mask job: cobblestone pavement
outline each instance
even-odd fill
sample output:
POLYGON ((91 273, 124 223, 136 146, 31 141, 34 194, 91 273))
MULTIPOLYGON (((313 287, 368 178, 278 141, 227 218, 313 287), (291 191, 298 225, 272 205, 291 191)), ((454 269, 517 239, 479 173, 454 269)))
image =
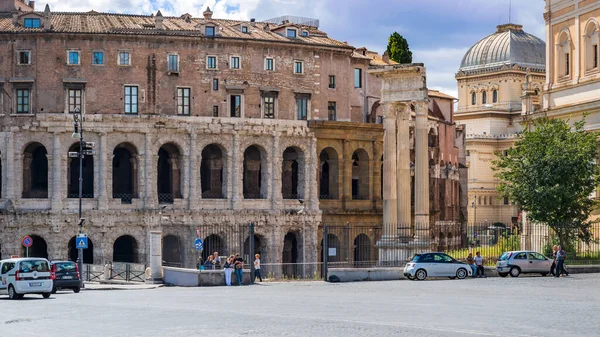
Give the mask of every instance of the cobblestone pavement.
POLYGON ((473 279, 465 280, 400 281, 329 284, 321 282, 291 283, 276 283, 239 287, 193 288, 164 288, 130 291, 91 291, 74 294, 70 292, 59 293, 46 300, 34 295, 19 301, 11 301, 0 295, 0 336, 85 336, 262 336, 482 336, 598 336, 600 322, 597 318, 600 300, 600 274, 581 274, 561 279, 537 277, 473 279))

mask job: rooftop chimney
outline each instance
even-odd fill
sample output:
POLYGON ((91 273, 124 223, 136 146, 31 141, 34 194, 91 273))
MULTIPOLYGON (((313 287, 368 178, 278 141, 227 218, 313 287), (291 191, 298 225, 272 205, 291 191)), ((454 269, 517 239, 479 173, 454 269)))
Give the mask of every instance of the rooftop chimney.
POLYGON ((389 63, 389 59, 390 61, 389 56, 387 51, 385 52, 384 52, 382 56, 382 60, 386 63, 389 63))
POLYGON ((18 18, 20 14, 20 9, 18 10, 16 9, 12 11, 12 22, 15 27, 18 23, 18 18))
POLYGON ((51 13, 50 8, 48 4, 46 4, 44 12, 44 22, 43 22, 45 31, 46 30, 50 30, 51 28, 51 13))
POLYGON ((211 8, 207 7, 206 11, 203 12, 203 15, 206 20, 208 20, 212 19, 212 16, 213 12, 209 9, 211 8))
POLYGON ((164 19, 162 14, 160 10, 159 9, 155 17, 155 28, 159 30, 163 30, 164 28, 163 23, 163 19, 164 19))

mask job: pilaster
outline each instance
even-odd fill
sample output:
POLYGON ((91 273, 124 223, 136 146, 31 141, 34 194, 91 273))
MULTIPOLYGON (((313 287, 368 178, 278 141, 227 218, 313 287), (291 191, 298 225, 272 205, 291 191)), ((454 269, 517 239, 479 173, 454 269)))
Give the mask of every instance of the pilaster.
POLYGON ((156 173, 158 159, 158 155, 154 155, 152 151, 152 136, 150 132, 145 133, 145 151, 144 149, 145 161, 144 166, 140 172, 140 176, 144 177, 144 205, 146 209, 155 209, 158 201, 156 191, 156 181, 155 177, 156 173))
POLYGON ((189 167, 189 185, 188 204, 188 208, 194 210, 200 208, 200 196, 199 189, 200 175, 200 171, 201 155, 198 154, 197 143, 197 135, 195 130, 191 130, 189 137, 190 144, 189 167))
POLYGON ((272 143, 271 166, 271 170, 272 174, 270 183, 271 187, 270 189, 272 197, 272 209, 280 209, 282 205, 283 201, 282 192, 282 171, 283 159, 282 154, 280 148, 280 135, 276 132, 273 137, 272 143))
POLYGON ((232 156, 231 161, 229 164, 230 170, 232 172, 231 176, 232 196, 232 208, 235 210, 241 208, 242 195, 243 191, 242 184, 243 180, 241 174, 241 168, 240 159, 240 137, 238 132, 235 132, 233 138, 232 156))
MULTIPOLYGON (((104 131, 99 134, 99 142, 98 149, 95 156, 98 160, 98 175, 96 189, 97 189, 98 203, 98 209, 103 210, 108 210, 108 186, 112 187, 114 184, 109 177, 109 173, 108 169, 109 165, 107 163, 108 159, 109 151, 107 147, 107 135, 104 131)), ((110 189, 112 193, 112 188, 110 189)))
POLYGON ((309 199, 309 209, 315 211, 319 210, 319 201, 318 178, 318 170, 319 160, 317 152, 317 138, 313 135, 310 141, 310 152, 306 157, 310 159, 310 163, 307 166, 308 177, 311 179, 306 179, 305 186, 305 190, 309 199))
POLYGON ((60 212, 63 207, 63 197, 61 179, 64 171, 62 167, 63 156, 67 158, 67 153, 63 153, 61 143, 61 133, 56 132, 53 134, 52 165, 52 180, 51 178, 52 194, 51 207, 53 212, 60 212))

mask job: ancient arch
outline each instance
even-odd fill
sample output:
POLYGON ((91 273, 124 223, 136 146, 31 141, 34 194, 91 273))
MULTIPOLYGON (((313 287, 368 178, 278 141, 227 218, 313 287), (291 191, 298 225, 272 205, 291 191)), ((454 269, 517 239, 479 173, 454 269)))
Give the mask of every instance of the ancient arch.
POLYGON ((139 250, 137 240, 133 237, 129 235, 123 235, 116 239, 113 245, 113 261, 116 262, 139 263, 139 250))
POLYGON ((218 144, 209 144, 202 150, 201 173, 201 180, 202 198, 211 199, 220 199, 225 198, 225 182, 224 177, 226 173, 224 169, 225 163, 223 156, 224 152, 218 144))
POLYGON ((113 152, 112 169, 112 180, 113 198, 121 199, 123 203, 131 203, 132 199, 138 198, 138 166, 137 155, 138 155, 136 147, 130 143, 121 143, 115 147, 113 152))
MULTIPOLYGON (((83 250, 83 264, 94 264, 94 247, 93 242, 88 236, 88 248, 83 250)), ((69 260, 73 261, 77 261, 78 257, 78 250, 76 246, 76 237, 72 237, 68 243, 68 256, 69 260)))
POLYGON ((372 248, 370 238, 365 234, 358 234, 354 240, 354 263, 355 267, 365 267, 369 266, 371 260, 372 260, 371 256, 371 252, 372 248))
POLYGON ((177 267, 181 267, 184 260, 183 255, 183 251, 181 246, 181 242, 178 236, 172 235, 167 235, 162 238, 162 265, 167 266, 177 267))
POLYGON ((224 255, 225 249, 226 248, 222 238, 216 234, 212 234, 204 239, 203 245, 202 258, 204 262, 207 260, 208 256, 213 254, 213 253, 218 251, 219 255, 224 255))
POLYGON ((47 150, 42 144, 35 142, 30 144, 25 148, 23 156, 23 185, 22 198, 48 198, 48 169, 47 150))
POLYGON ((246 261, 254 261, 254 254, 260 254, 262 263, 268 260, 267 251, 267 241, 265 237, 256 233, 254 236, 254 251, 250 253, 250 241, 248 236, 244 242, 243 251, 243 259, 246 261))
POLYGON ((158 153, 157 185, 158 197, 159 203, 173 203, 173 199, 182 198, 181 187, 181 153, 178 147, 172 143, 168 143, 161 146, 158 153))
MULTIPOLYGON (((94 198, 94 158, 90 154, 83 157, 82 165, 82 198, 94 198)), ((79 183, 80 163, 80 159, 75 157, 69 157, 69 168, 67 172, 68 190, 68 198, 79 198, 79 183)), ((68 152, 79 152, 79 141, 70 147, 68 152)))
POLYGON ((282 173, 282 193, 283 199, 304 199, 304 184, 305 176, 304 153, 299 149, 295 147, 289 147, 283 152, 282 173))
POLYGON ((266 154, 264 149, 256 145, 251 145, 244 151, 243 172, 243 195, 245 199, 265 199, 267 196, 267 171, 266 154))
POLYGON ((352 200, 369 200, 370 185, 369 181, 370 177, 370 173, 369 157, 367 152, 363 149, 358 149, 353 153, 352 158, 352 200))
POLYGON ((338 184, 339 168, 339 156, 335 149, 328 147, 321 151, 319 158, 320 162, 319 171, 319 191, 320 199, 339 199, 338 189, 339 183, 338 184))
POLYGON ((282 254, 283 274, 288 277, 292 278, 298 276, 298 258, 299 254, 298 249, 298 239, 296 233, 292 232, 288 232, 284 238, 282 254))

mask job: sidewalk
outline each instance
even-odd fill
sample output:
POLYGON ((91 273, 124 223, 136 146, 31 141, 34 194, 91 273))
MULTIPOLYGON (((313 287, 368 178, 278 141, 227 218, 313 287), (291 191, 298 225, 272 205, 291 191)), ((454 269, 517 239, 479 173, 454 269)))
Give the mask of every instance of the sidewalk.
POLYGON ((135 283, 128 283, 106 282, 85 282, 85 288, 80 289, 83 291, 104 290, 141 290, 154 289, 165 286, 162 284, 157 284, 135 283))

